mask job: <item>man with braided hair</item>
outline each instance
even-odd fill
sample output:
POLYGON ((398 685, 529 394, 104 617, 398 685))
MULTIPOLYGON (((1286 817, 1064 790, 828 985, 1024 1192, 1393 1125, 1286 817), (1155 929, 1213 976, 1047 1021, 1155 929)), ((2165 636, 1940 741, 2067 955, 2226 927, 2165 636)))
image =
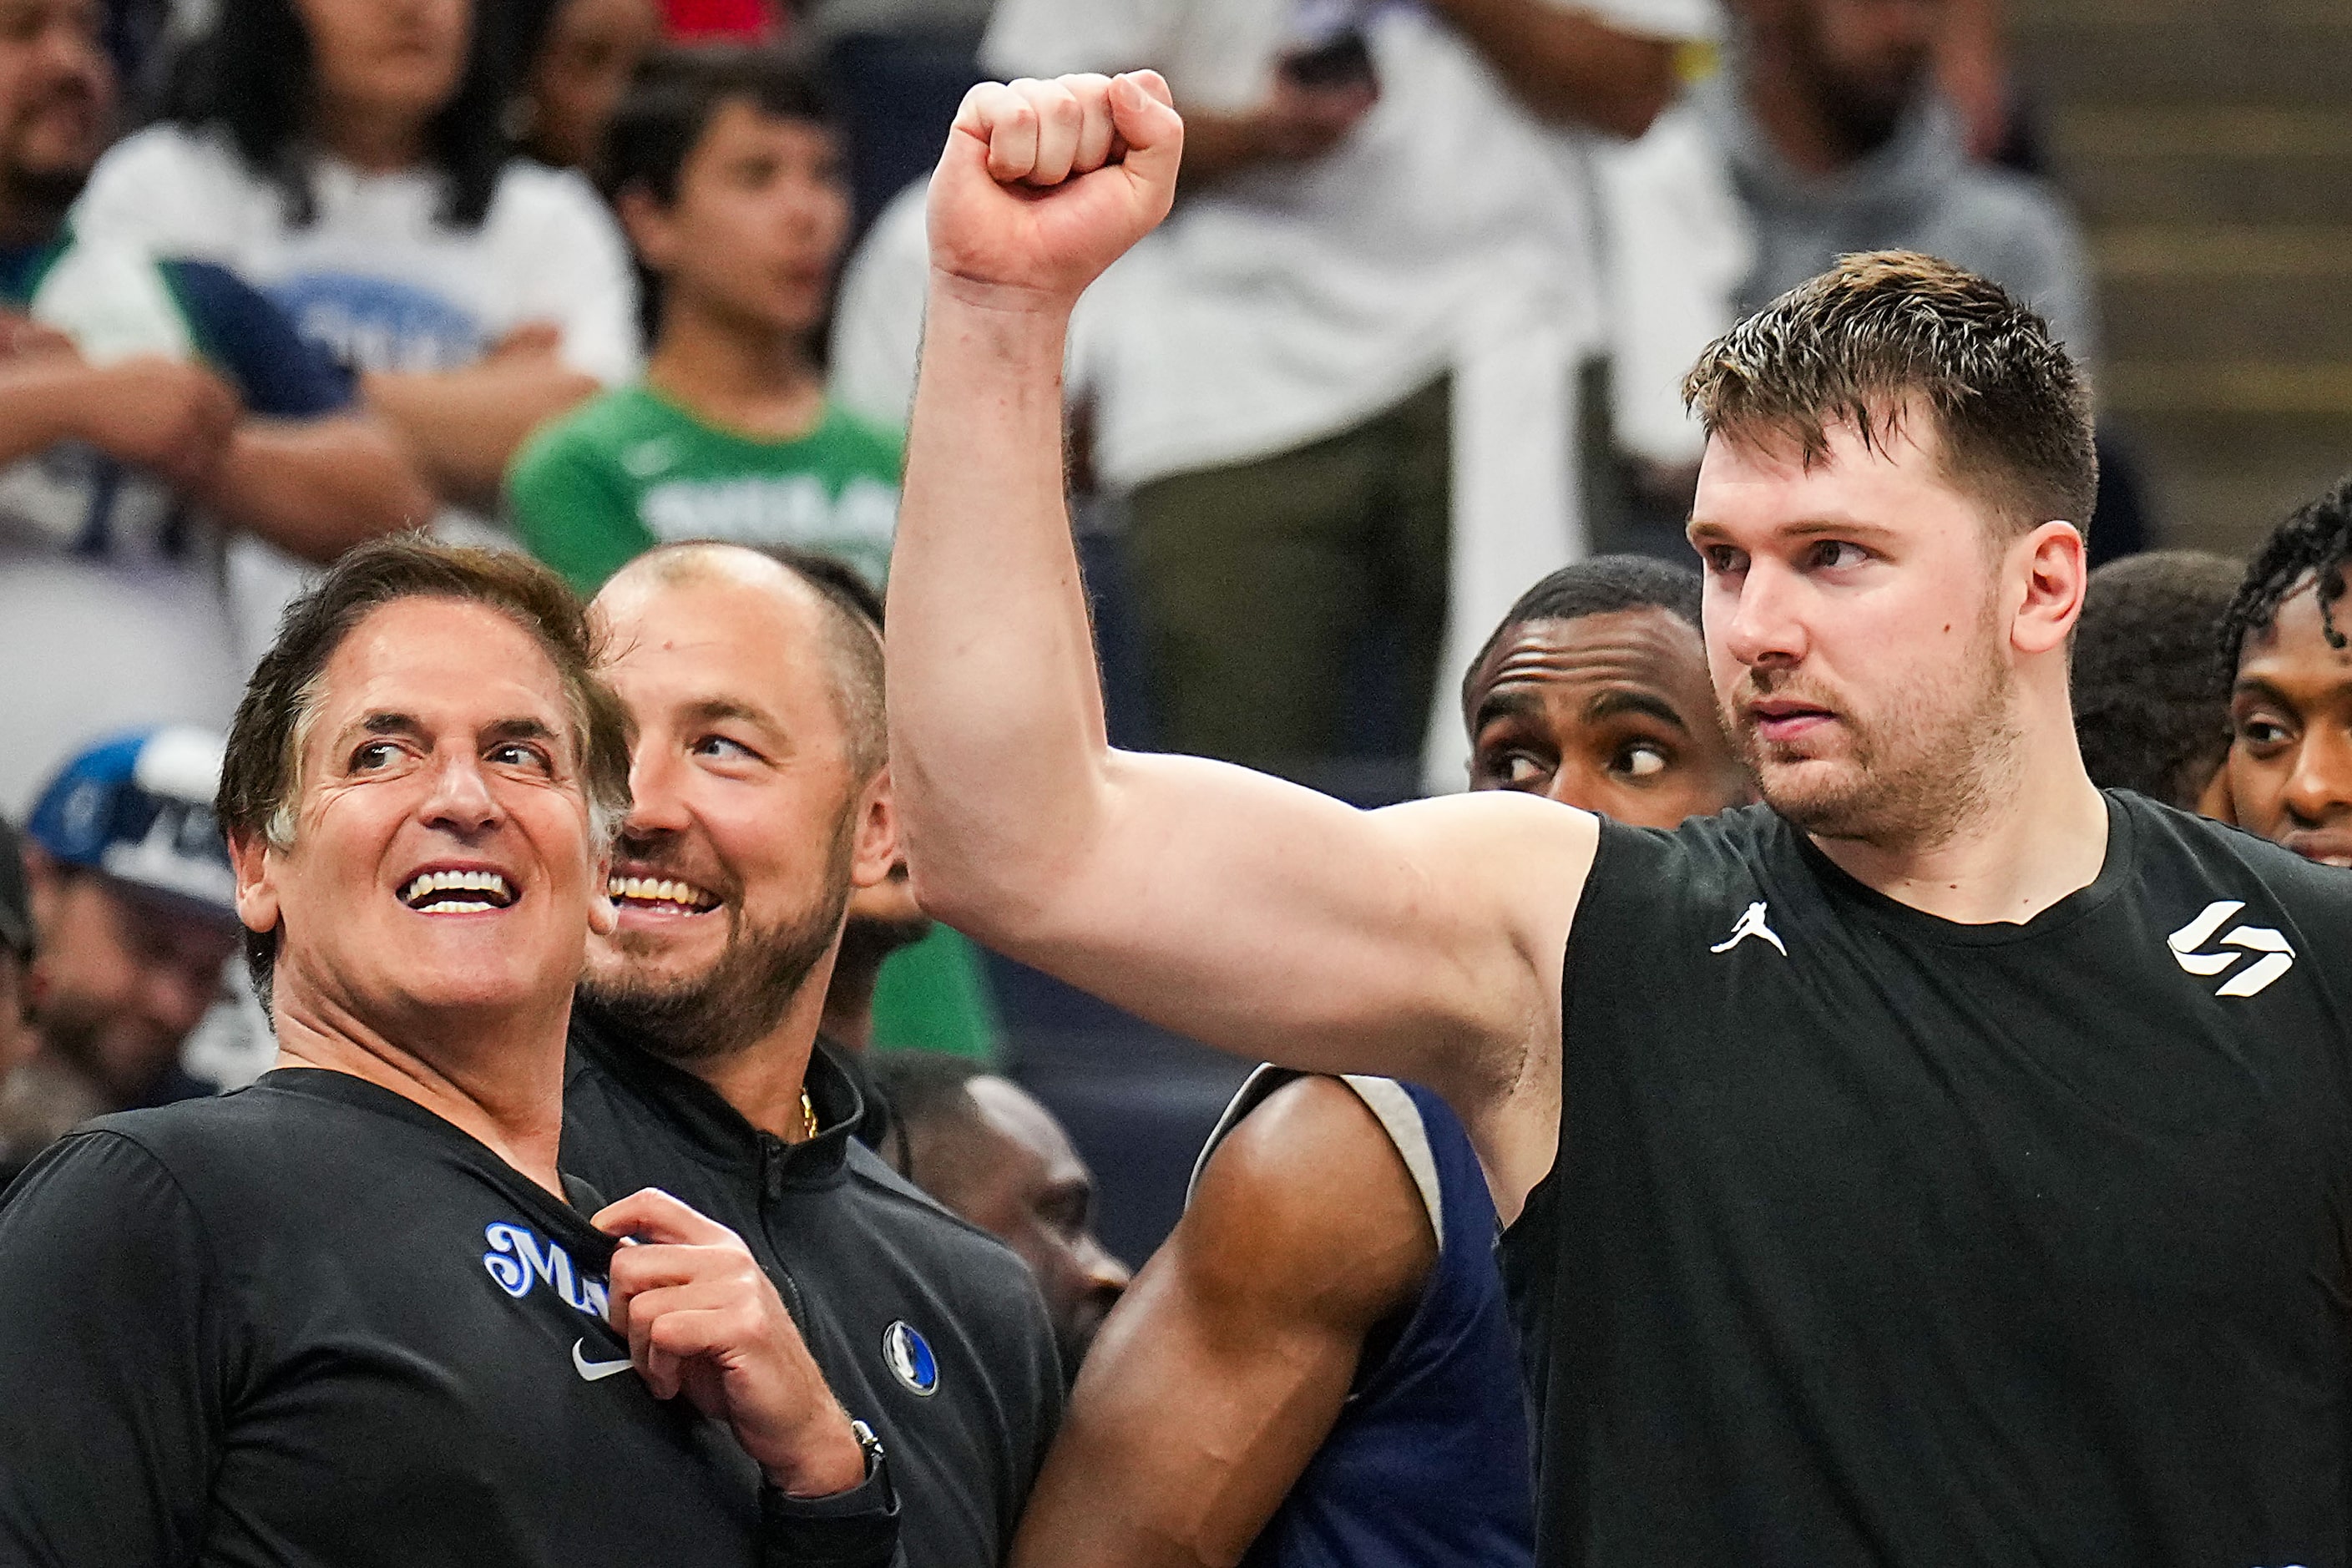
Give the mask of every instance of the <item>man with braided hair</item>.
POLYGON ((2223 652, 2234 672, 2230 692, 2231 742, 2225 773, 2237 823, 2322 864, 2352 868, 2352 616, 2344 601, 2352 567, 2352 477, 2282 522, 2252 563, 2224 622, 2223 652))
MULTIPOLYGON (((1170 208, 1184 132, 1162 81, 1143 72, 975 88, 929 189, 932 280, 890 594, 890 750, 919 898, 982 942, 1195 1037, 1307 1071, 1371 1073, 1427 1084, 1458 1114, 1504 1222, 1503 1266, 1535 1403, 1538 1563, 1597 1568, 2062 1563, 2076 1568, 2343 1565, 2352 1536, 2352 1255, 2344 1228, 2352 1164, 2352 878, 2086 777, 2071 721, 2065 655, 2088 573, 2082 527, 2096 484, 2086 390, 2045 323, 1994 284, 1916 254, 1850 257, 1710 344, 1686 388, 1708 434, 1688 532, 1705 565, 1702 617, 1717 702, 1756 773, 1763 804, 1653 831, 1500 790, 1364 812, 1244 769, 1108 746, 1063 498, 1061 374, 1069 311, 1085 286, 1170 208)), ((1297 1411, 1237 1415, 1219 1450, 1235 1474, 1262 1463, 1297 1411)))

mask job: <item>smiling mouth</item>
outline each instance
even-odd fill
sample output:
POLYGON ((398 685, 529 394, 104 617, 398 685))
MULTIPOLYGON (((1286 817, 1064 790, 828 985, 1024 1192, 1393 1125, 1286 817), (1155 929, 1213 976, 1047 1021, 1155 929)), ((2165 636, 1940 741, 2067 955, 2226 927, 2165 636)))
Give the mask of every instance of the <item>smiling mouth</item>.
POLYGON ((623 908, 670 914, 692 914, 705 912, 717 907, 719 901, 714 894, 682 880, 616 875, 609 879, 607 892, 613 901, 623 908))
POLYGON ((499 872, 488 870, 444 870, 421 873, 400 891, 400 899, 409 909, 424 913, 447 915, 479 913, 511 907, 517 896, 506 878, 499 872))

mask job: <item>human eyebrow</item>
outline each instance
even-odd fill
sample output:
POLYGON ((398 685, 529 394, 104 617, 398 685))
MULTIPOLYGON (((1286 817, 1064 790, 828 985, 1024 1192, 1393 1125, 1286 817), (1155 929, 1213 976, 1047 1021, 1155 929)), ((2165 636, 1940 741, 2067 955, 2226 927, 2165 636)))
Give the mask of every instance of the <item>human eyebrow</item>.
POLYGON ((377 711, 365 715, 358 726, 362 732, 373 735, 421 736, 425 728, 415 716, 394 711, 377 711))
POLYGON ((1588 703, 1585 715, 1588 721, 1598 722, 1622 715, 1635 714, 1649 717, 1685 735, 1689 733, 1688 722, 1665 700, 1653 693, 1634 689, 1612 689, 1597 693, 1588 703))
POLYGON ((1475 710, 1472 728, 1475 733, 1497 719, 1528 717, 1538 712, 1540 705, 1538 700, 1525 689, 1504 687, 1490 689, 1479 701, 1475 710))
POLYGON ((485 727, 482 737, 488 741, 515 741, 519 740, 552 741, 558 738, 556 731, 545 722, 535 718, 517 717, 497 721, 485 727))
POLYGON ((770 731, 782 733, 782 728, 770 713, 756 706, 735 700, 711 699, 690 703, 683 710, 683 716, 690 724, 706 724, 730 721, 740 721, 770 731))

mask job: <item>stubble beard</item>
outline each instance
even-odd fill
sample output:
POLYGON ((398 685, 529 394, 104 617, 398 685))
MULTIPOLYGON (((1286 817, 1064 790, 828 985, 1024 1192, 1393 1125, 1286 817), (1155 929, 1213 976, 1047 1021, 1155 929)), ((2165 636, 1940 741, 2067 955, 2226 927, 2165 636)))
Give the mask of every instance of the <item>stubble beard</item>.
MULTIPOLYGON (((1944 690, 1945 700, 1893 702, 1885 717, 1865 718, 1847 707, 1830 703, 1848 741, 1844 755, 1824 764, 1796 759, 1759 739, 1752 722, 1728 721, 1767 805, 1786 820, 1818 838, 1857 841, 1885 850, 1916 851, 1937 847, 1963 835, 1997 801, 2011 794, 2022 767, 2022 738, 2013 715, 2013 674, 1999 656, 1990 616, 1944 690)), ((1802 691, 1801 683, 1757 684, 1757 695, 1802 691)))
POLYGON ((767 926, 751 925, 739 900, 727 904, 728 939, 718 959, 699 975, 658 979, 646 973, 648 961, 659 958, 659 942, 638 933, 619 932, 612 942, 623 962, 604 975, 591 972, 581 984, 583 999, 651 1053, 681 1067, 720 1059, 739 1053, 772 1033, 803 990, 816 966, 833 951, 850 897, 849 875, 854 822, 845 816, 833 837, 820 889, 801 909, 767 926))

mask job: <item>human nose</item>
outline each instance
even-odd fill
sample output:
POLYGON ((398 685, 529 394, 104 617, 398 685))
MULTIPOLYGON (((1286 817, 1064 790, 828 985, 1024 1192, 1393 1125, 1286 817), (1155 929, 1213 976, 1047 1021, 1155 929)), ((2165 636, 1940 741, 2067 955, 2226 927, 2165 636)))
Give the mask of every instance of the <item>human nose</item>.
POLYGON ((630 774, 631 807, 622 830, 626 834, 646 835, 680 830, 688 825, 680 761, 666 749, 646 745, 633 757, 630 774))
POLYGON ((473 837, 491 829, 504 817, 503 810, 478 758, 468 753, 449 756, 434 770, 432 789, 421 812, 427 824, 446 828, 462 837, 473 837))
POLYGON ((1090 1292, 1115 1296, 1122 1295, 1132 1279, 1132 1270, 1106 1249, 1090 1232, 1081 1241, 1078 1247, 1080 1267, 1090 1292))
POLYGON ((1802 658, 1806 647, 1801 620, 1796 610, 1801 584, 1795 575, 1769 560, 1756 560, 1728 590, 1735 597, 1722 637, 1726 649, 1744 667, 1793 664, 1802 658))
POLYGON ((2315 826, 2352 809, 2352 727, 2315 723, 2305 733, 2281 800, 2284 811, 2300 822, 2315 826))

